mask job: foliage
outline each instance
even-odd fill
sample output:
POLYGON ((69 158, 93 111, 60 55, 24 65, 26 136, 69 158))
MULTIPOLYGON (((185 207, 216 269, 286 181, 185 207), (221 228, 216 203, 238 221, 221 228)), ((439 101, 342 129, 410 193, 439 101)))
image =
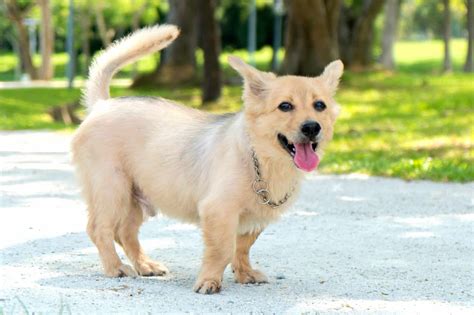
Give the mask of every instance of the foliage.
MULTIPOLYGON (((249 7, 248 2, 240 1, 224 1, 224 4, 220 7, 218 16, 220 22, 221 36, 224 49, 241 49, 247 47, 248 27, 249 7)), ((273 6, 267 2, 261 1, 257 3, 256 12, 257 17, 256 26, 257 31, 256 38, 256 43, 257 49, 261 48, 266 45, 271 45, 273 38, 273 6)))
MULTIPOLYGON (((131 23, 132 17, 135 12, 145 1, 149 3, 141 18, 141 25, 147 25, 165 21, 163 14, 163 10, 167 10, 167 4, 165 0, 124 0, 107 1, 101 0, 97 1, 89 0, 74 0, 76 16, 74 16, 75 28, 74 32, 77 39, 78 39, 83 31, 79 22, 82 14, 89 14, 91 19, 94 21, 94 11, 98 5, 102 5, 104 10, 104 18, 108 27, 114 31, 116 38, 120 37, 129 32, 131 28, 131 23)), ((53 23, 55 31, 55 39, 56 51, 64 51, 67 28, 67 22, 69 11, 69 0, 51 0, 53 12, 53 23)), ((10 34, 13 32, 11 25, 7 19, 4 20, 0 9, 0 32, 10 34)), ((33 6, 29 13, 28 17, 35 19, 39 21, 40 17, 40 11, 38 6, 33 6)), ((11 49, 11 44, 0 37, 0 49, 11 49)), ((94 37, 92 40, 94 51, 101 48, 98 37, 94 37)), ((17 0, 22 7, 29 5, 35 1, 30 0, 17 0)), ((80 49, 80 40, 75 40, 76 48, 80 49)))
MULTIPOLYGON (((400 20, 400 38, 422 39, 433 38, 441 38, 442 34, 443 18, 443 2, 438 0, 402 0, 400 20)), ((452 33, 453 37, 461 37, 465 36, 466 14, 465 0, 450 0, 451 16, 452 14, 451 23, 452 33)))
MULTIPOLYGON (((400 17, 400 38, 437 38, 441 37, 442 15, 442 2, 438 0, 402 0, 402 11, 400 17)), ((93 14, 98 5, 103 5, 103 13, 106 24, 115 34, 115 38, 120 37, 130 31, 132 16, 145 0, 122 0, 110 1, 76 0, 75 34, 78 39, 83 31, 78 20, 87 12, 91 15, 94 30, 96 29, 93 14)), ((249 2, 244 0, 220 0, 217 12, 221 27, 223 48, 246 48, 247 32, 247 25, 249 2)), ((273 37, 273 0, 257 0, 257 47, 261 48, 265 45, 270 45, 273 37)), ((55 44, 56 51, 64 51, 68 12, 68 0, 51 0, 53 11, 53 24, 55 28, 55 44)), ((146 0, 149 4, 143 14, 140 21, 141 26, 165 22, 168 9, 167 0, 146 0)), ((463 0, 451 0, 453 37, 461 37, 465 35, 466 8, 463 0)), ((10 38, 14 36, 14 31, 9 20, 3 18, 4 14, 0 5, 0 33, 7 35, 0 37, 0 50, 12 50, 10 38)), ((101 44, 96 31, 91 41, 93 52, 101 48, 101 44)), ((362 1, 350 0, 344 0, 345 5, 353 7, 358 10, 362 8, 362 1)), ((40 15, 38 7, 34 6, 28 17, 39 19, 40 15)), ((17 0, 22 7, 35 2, 31 0, 17 0)), ((76 48, 80 50, 80 41, 76 41, 76 48)))

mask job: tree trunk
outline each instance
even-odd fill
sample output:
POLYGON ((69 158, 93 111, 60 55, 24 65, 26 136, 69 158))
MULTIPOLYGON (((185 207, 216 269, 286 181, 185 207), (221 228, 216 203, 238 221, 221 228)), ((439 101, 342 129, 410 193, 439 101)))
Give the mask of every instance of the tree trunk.
POLYGON ((283 14, 283 0, 274 0, 273 4, 274 8, 273 12, 274 12, 273 35, 273 41, 271 67, 272 71, 277 72, 278 68, 279 61, 278 54, 281 47, 282 34, 283 14))
POLYGON ((17 1, 13 0, 5 0, 7 15, 16 27, 18 34, 18 43, 20 55, 20 59, 22 70, 29 74, 30 78, 34 80, 38 78, 37 71, 36 67, 34 66, 30 52, 29 38, 28 31, 23 23, 24 16, 29 9, 28 7, 22 11, 19 7, 17 1))
POLYGON ((179 84, 193 81, 196 76, 196 64, 195 53, 197 45, 197 20, 198 14, 197 1, 169 0, 169 9, 167 23, 177 25, 181 30, 180 35, 161 55, 160 62, 152 73, 137 77, 134 81, 133 87, 144 86, 153 86, 157 84, 179 84))
POLYGON ((43 80, 51 80, 54 75, 54 70, 52 61, 52 57, 54 49, 54 34, 52 22, 52 12, 51 5, 49 0, 38 0, 38 3, 41 9, 41 21, 40 42, 42 61, 40 71, 40 78, 43 80))
POLYGON ((87 0, 86 3, 81 9, 81 13, 79 18, 81 27, 81 38, 82 54, 84 57, 84 62, 82 72, 85 78, 88 76, 88 71, 91 59, 90 39, 91 35, 91 13, 89 5, 91 3, 87 0))
POLYGON ((14 22, 17 28, 18 33, 18 37, 20 52, 20 57, 23 69, 27 73, 28 73, 31 79, 34 80, 38 79, 37 68, 34 66, 30 52, 29 38, 28 31, 20 19, 20 21, 15 20, 14 22))
MULTIPOLYGON (((137 31, 140 27, 140 22, 141 18, 143 15, 149 4, 149 0, 145 0, 137 11, 135 11, 134 15, 133 13, 131 25, 132 23, 132 31, 137 31)), ((137 76, 138 70, 138 62, 134 62, 136 63, 133 63, 131 77, 134 78, 137 76)))
POLYGON ((285 41, 285 55, 282 68, 282 72, 290 74, 305 75, 312 76, 319 75, 328 63, 338 58, 337 33, 337 27, 341 2, 338 0, 297 0, 291 1, 287 0, 285 3, 288 13, 285 41))
POLYGON ((222 84, 221 79, 221 70, 219 60, 220 48, 221 44, 220 39, 220 33, 219 26, 215 18, 216 0, 199 0, 199 19, 200 41, 204 56, 204 75, 202 85, 202 99, 203 103, 216 100, 220 97, 222 84))
POLYGON ((99 36, 101 39, 104 48, 108 47, 111 43, 113 36, 114 36, 113 31, 109 31, 106 26, 105 20, 103 14, 103 3, 104 2, 100 1, 99 2, 95 4, 95 11, 96 23, 99 34, 99 36))
POLYGON ((443 29, 444 51, 444 55, 443 72, 451 72, 452 70, 452 66, 450 52, 451 25, 450 2, 450 0, 443 0, 444 10, 443 29))
POLYGON ((468 44, 468 48, 465 65, 464 66, 464 71, 467 72, 474 72, 473 54, 474 34, 474 15, 473 0, 468 0, 466 1, 467 11, 467 21, 468 39, 467 37, 468 44))
POLYGON ((398 0, 388 0, 385 6, 385 18, 383 31, 382 42, 382 53, 380 59, 381 64, 387 69, 393 70, 395 67, 393 48, 396 38, 397 28, 401 2, 398 0))
POLYGON ((350 60, 348 63, 352 68, 357 69, 364 68, 373 62, 373 58, 372 54, 373 32, 375 19, 383 7, 384 3, 384 0, 365 0, 363 4, 363 8, 362 12, 359 16, 355 25, 352 44, 352 55, 350 60))
POLYGON ((333 57, 333 60, 339 58, 339 52, 338 31, 339 23, 341 8, 341 2, 338 0, 334 1, 330 0, 325 0, 325 3, 327 15, 326 19, 328 27, 328 30, 331 42, 331 53, 333 57))

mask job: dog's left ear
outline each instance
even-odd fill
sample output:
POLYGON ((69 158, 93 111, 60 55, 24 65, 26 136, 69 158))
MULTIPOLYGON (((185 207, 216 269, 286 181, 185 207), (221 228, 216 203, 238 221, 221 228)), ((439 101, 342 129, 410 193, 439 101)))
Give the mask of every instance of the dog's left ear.
POLYGON ((322 73, 319 78, 327 85, 333 95, 336 91, 339 83, 339 81, 343 73, 344 67, 344 66, 341 60, 336 60, 327 65, 322 73))
POLYGON ((241 59, 235 56, 229 56, 228 61, 231 67, 237 71, 244 79, 245 83, 245 94, 251 93, 249 95, 259 98, 263 98, 267 95, 269 82, 277 77, 272 73, 260 71, 253 67, 247 64, 241 59))

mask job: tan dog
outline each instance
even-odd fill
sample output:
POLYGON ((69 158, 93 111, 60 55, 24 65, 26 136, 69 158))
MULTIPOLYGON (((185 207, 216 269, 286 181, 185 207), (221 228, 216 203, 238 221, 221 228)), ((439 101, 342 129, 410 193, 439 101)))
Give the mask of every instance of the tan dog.
POLYGON ((343 70, 341 61, 331 62, 320 77, 275 76, 271 73, 260 72, 236 57, 229 57, 229 64, 244 77, 244 108, 242 112, 224 115, 214 115, 189 108, 161 98, 135 97, 109 98, 108 87, 113 74, 126 64, 169 45, 180 34, 176 26, 167 25, 143 29, 111 46, 92 64, 84 98, 91 112, 75 134, 72 145, 73 157, 89 211, 88 234, 97 247, 106 275, 114 277, 129 276, 160 276, 168 272, 165 266, 149 258, 144 252, 138 240, 138 232, 146 214, 154 215, 157 208, 166 215, 199 225, 202 230, 205 248, 202 266, 193 290, 200 293, 214 293, 220 290, 224 269, 231 262, 236 281, 242 283, 262 283, 268 281, 264 274, 252 268, 249 259, 250 247, 266 226, 280 217, 296 197, 304 171, 312 171, 317 167, 323 148, 332 136, 338 109, 333 97, 343 70), (122 246, 134 267, 123 264, 116 252, 114 241, 122 246))

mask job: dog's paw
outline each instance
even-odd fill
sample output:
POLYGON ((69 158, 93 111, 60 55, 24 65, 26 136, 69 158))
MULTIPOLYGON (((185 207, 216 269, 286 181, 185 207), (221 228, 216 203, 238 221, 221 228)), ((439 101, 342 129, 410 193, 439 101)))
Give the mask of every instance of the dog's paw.
POLYGON ((109 277, 137 277, 137 273, 131 266, 124 264, 121 265, 115 268, 111 268, 110 270, 106 270, 105 274, 109 277))
POLYGON ((154 261, 150 260, 147 260, 142 262, 138 263, 135 264, 135 268, 136 270, 140 276, 163 276, 169 273, 169 270, 164 265, 159 262, 154 261))
POLYGON ((222 281, 213 279, 215 280, 210 279, 212 280, 197 280, 193 288, 194 292, 202 294, 212 294, 220 292, 221 288, 221 282, 222 281))
POLYGON ((266 275, 260 271, 258 270, 252 269, 249 269, 245 270, 234 270, 234 276, 235 282, 245 284, 255 284, 268 283, 268 279, 266 275))

